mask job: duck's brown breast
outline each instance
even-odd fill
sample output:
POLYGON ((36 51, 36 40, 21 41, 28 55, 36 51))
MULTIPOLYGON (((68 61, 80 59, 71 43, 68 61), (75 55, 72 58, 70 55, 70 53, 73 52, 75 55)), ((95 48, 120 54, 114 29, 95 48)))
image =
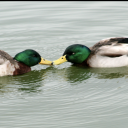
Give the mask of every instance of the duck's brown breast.
POLYGON ((18 62, 18 66, 20 67, 16 68, 15 66, 15 72, 14 70, 13 75, 20 75, 31 71, 31 68, 28 66, 22 63, 18 62))

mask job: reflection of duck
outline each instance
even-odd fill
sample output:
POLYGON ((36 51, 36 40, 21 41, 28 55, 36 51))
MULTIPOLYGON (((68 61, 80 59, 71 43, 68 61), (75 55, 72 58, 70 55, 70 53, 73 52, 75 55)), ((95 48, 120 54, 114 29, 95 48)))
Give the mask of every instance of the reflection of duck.
POLYGON ((113 67, 115 68, 89 68, 91 73, 95 74, 95 77, 99 79, 112 79, 125 77, 126 79, 128 75, 127 69, 128 71, 128 67, 115 67, 117 68, 113 67))
MULTIPOLYGON (((127 69, 128 71, 128 67, 124 67, 108 68, 97 68, 81 67, 77 67, 72 65, 72 66, 66 68, 58 69, 56 67, 52 67, 51 71, 53 72, 48 74, 50 75, 49 76, 51 75, 49 74, 52 74, 51 80, 53 76, 55 81, 56 79, 63 82, 61 83, 64 83, 66 81, 70 83, 82 83, 84 81, 86 84, 86 80, 95 78, 98 79, 108 79, 123 78, 121 77, 127 78, 128 74, 127 69)), ((49 68, 51 68, 50 66, 49 68)))
POLYGON ((0 77, 0 94, 2 91, 2 93, 14 91, 16 89, 18 89, 18 91, 27 92, 37 92, 42 91, 42 88, 39 88, 45 85, 44 81, 49 75, 49 71, 50 67, 47 67, 49 68, 38 70, 33 70, 30 72, 26 73, 26 74, 13 77, 14 76, 6 76, 0 77))
POLYGON ((12 77, 14 76, 6 76, 0 77, 0 94, 3 93, 14 92, 15 88, 18 92, 19 91, 22 93, 27 93, 34 92, 36 93, 41 91, 42 92, 44 88, 43 87, 44 85, 47 89, 47 86, 51 86, 50 87, 55 85, 58 87, 65 85, 70 85, 68 84, 75 85, 79 85, 79 83, 86 83, 87 81, 93 83, 97 82, 98 79, 104 79, 108 80, 118 78, 127 78, 128 74, 127 70, 128 68, 128 67, 112 68, 94 68, 82 67, 70 66, 66 68, 58 69, 57 67, 59 66, 50 66, 45 69, 37 70, 33 70, 30 72, 23 75, 12 77))
POLYGON ((80 66, 97 67, 118 67, 127 66, 128 64, 128 38, 121 37, 119 38, 111 38, 102 40, 95 44, 93 47, 89 48, 83 45, 79 44, 69 45, 71 46, 67 47, 61 58, 53 62, 54 65, 60 64, 67 61, 77 65, 80 66))
POLYGON ((51 64, 51 61, 48 61, 42 58, 41 57, 36 51, 30 49, 26 49, 28 50, 25 50, 17 54, 16 54, 14 58, 12 57, 7 53, 1 50, 0 51, 0 76, 11 75, 18 75, 26 73, 30 71, 31 71, 31 68, 30 67, 39 64, 37 63, 43 64, 47 64, 45 65, 49 64, 47 65, 51 64))
POLYGON ((65 80, 66 80, 71 83, 77 83, 75 82, 80 83, 81 83, 81 82, 86 80, 90 78, 92 74, 89 69, 90 68, 86 68, 86 69, 82 67, 78 67, 72 66, 71 67, 65 68, 66 69, 62 71, 64 71, 64 76, 65 80))

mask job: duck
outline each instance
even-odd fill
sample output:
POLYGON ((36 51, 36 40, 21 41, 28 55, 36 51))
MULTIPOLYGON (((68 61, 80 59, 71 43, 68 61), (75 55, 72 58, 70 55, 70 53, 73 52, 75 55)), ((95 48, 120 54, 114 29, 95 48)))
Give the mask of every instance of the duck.
POLYGON ((27 49, 23 51, 18 53, 13 57, 11 56, 6 52, 2 50, 0 50, 0 76, 3 76, 12 75, 12 76, 24 74, 31 71, 31 67, 37 65, 37 64, 50 65, 51 63, 51 61, 47 60, 45 60, 45 59, 41 57, 39 53, 32 49, 27 49))
POLYGON ((104 68, 119 67, 128 66, 128 38, 126 37, 113 37, 104 39, 101 40, 91 47, 88 47, 82 44, 73 44, 67 47, 64 52, 62 56, 58 59, 52 62, 52 65, 57 65, 61 64, 65 62, 70 62, 74 65, 78 66, 82 66, 98 68, 104 68))

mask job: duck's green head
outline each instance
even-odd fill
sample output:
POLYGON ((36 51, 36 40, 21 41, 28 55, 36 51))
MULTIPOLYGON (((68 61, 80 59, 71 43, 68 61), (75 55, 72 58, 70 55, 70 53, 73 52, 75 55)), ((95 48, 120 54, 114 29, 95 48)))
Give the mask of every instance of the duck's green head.
POLYGON ((39 54, 39 53, 34 50, 30 49, 26 49, 28 50, 25 50, 15 55, 14 59, 25 64, 25 65, 30 66, 28 67, 34 66, 38 64, 42 64, 49 65, 51 64, 51 61, 48 61, 42 58, 39 54))
POLYGON ((68 46, 64 52, 62 57, 61 57, 57 60, 53 61, 53 64, 56 65, 63 63, 67 61, 75 64, 79 64, 86 60, 90 54, 90 52, 91 52, 89 48, 83 45, 79 44, 72 44, 74 45, 70 45, 69 48, 68 46))

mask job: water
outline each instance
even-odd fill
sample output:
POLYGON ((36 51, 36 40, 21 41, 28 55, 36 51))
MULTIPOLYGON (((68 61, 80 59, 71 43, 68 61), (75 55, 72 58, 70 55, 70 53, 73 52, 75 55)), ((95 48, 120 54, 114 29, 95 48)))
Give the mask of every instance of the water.
MULTIPOLYGON (((1 101, 0 106, 0 127, 3 128, 54 128, 109 128, 107 127, 116 128, 128 128, 128 113, 127 109, 128 105, 128 67, 112 68, 86 68, 76 67, 67 62, 63 64, 55 66, 38 65, 33 67, 31 72, 18 76, 8 76, 0 77, 0 97, 1 101)), ((96 1, 88 2, 43 2, 27 2, 20 1, 16 2, 0 2, 0 39, 1 49, 7 52, 12 56, 26 49, 33 49, 39 52, 43 58, 50 60, 54 60, 60 57, 67 46, 76 43, 83 44, 89 47, 93 45, 102 39, 112 37, 127 37, 128 33, 128 2, 110 2, 104 1, 100 2, 96 1)))

